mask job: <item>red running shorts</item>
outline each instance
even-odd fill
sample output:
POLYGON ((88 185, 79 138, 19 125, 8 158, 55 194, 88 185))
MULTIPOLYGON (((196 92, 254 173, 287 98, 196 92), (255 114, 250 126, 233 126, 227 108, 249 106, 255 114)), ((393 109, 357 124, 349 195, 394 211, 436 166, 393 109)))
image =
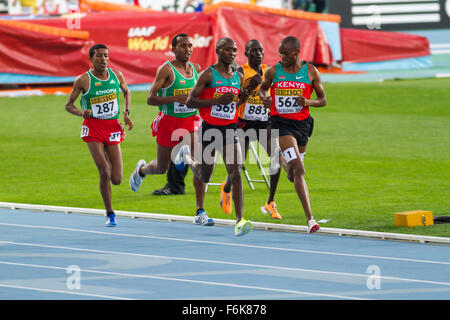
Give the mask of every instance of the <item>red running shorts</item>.
POLYGON ((184 118, 181 118, 170 116, 161 112, 160 112, 153 121, 151 125, 152 131, 152 136, 156 136, 158 144, 163 146, 170 147, 174 147, 182 140, 183 136, 187 134, 192 132, 196 132, 199 128, 201 123, 201 119, 199 115, 195 115, 184 118))
POLYGON ((93 118, 89 118, 84 120, 81 128, 81 137, 83 141, 88 142, 99 142, 105 145, 113 145, 121 143, 125 139, 125 134, 124 129, 118 119, 114 119, 106 120, 93 118))

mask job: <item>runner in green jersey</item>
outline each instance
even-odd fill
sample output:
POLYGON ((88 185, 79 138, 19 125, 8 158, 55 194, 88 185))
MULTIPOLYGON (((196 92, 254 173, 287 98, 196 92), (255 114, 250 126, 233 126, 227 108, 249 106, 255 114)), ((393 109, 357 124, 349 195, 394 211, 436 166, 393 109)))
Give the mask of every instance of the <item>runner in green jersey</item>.
MULTIPOLYGON (((196 109, 187 108, 186 103, 188 96, 198 77, 200 66, 189 61, 193 51, 193 40, 186 34, 177 34, 172 41, 172 51, 175 56, 174 60, 165 62, 158 70, 148 95, 147 104, 159 107, 160 111, 152 123, 152 133, 157 139, 157 158, 147 163, 145 160, 139 160, 129 180, 130 187, 134 192, 138 191, 146 175, 161 174, 165 173, 170 162, 183 144, 189 145, 191 150, 198 150, 196 133, 200 125, 201 120, 196 109)), ((209 218, 204 210, 204 199, 206 184, 202 182, 194 174, 193 181, 196 194, 197 204, 196 216, 194 220, 194 224, 210 226, 214 225, 214 220, 209 218)))
POLYGON ((131 97, 129 89, 121 72, 107 67, 109 56, 107 47, 101 44, 97 44, 89 49, 89 55, 93 68, 76 79, 65 107, 68 112, 84 118, 81 130, 81 137, 87 144, 93 159, 98 169, 100 180, 100 189, 107 215, 107 226, 116 226, 114 211, 112 205, 111 188, 110 184, 120 185, 123 174, 123 164, 120 144, 124 138, 124 130, 118 119, 120 111, 118 96, 120 87, 124 96, 124 122, 130 130, 134 127, 129 115, 131 97), (80 94, 82 94, 81 102, 82 110, 73 105, 80 94))

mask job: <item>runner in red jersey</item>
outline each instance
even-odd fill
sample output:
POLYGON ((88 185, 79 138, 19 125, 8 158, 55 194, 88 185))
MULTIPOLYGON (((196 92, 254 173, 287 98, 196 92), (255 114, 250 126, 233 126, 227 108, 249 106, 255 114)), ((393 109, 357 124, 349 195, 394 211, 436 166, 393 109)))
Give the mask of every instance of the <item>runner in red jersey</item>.
POLYGON ((194 153, 203 157, 196 157, 195 162, 187 155, 185 160, 202 182, 209 183, 214 169, 214 158, 216 149, 222 154, 226 169, 232 183, 232 194, 234 203, 236 218, 235 235, 240 236, 250 232, 252 228, 251 222, 243 219, 243 187, 240 172, 243 162, 241 148, 236 138, 235 132, 238 118, 237 107, 248 98, 248 92, 241 90, 241 86, 243 82, 243 74, 239 73, 233 66, 234 61, 237 51, 237 46, 234 40, 227 38, 220 38, 216 45, 216 51, 219 61, 201 73, 197 82, 190 94, 186 103, 188 107, 198 108, 203 121, 201 127, 200 152, 194 153))
POLYGON ((260 88, 259 94, 264 104, 271 109, 271 129, 279 129, 279 144, 284 158, 287 164, 282 163, 286 171, 289 180, 294 183, 295 189, 303 207, 308 223, 308 232, 312 233, 320 229, 312 214, 307 186, 305 179, 305 171, 303 159, 309 137, 312 133, 313 121, 309 113, 309 107, 325 107, 326 99, 318 70, 312 65, 299 60, 300 44, 298 39, 290 36, 283 39, 280 43, 279 50, 281 61, 267 70, 260 88), (318 99, 310 99, 313 89, 316 93, 318 99), (270 88, 272 95, 267 94, 270 88))

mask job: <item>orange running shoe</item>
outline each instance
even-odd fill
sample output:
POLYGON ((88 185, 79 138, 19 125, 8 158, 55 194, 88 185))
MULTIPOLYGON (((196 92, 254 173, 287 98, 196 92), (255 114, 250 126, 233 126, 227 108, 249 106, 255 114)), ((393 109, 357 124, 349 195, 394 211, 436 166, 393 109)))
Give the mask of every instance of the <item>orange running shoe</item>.
POLYGON ((220 205, 222 209, 225 213, 230 214, 232 213, 232 197, 231 192, 224 192, 224 189, 226 182, 223 182, 221 185, 220 204, 220 205))
POLYGON ((277 207, 275 201, 271 201, 273 202, 267 203, 262 207, 261 206, 261 211, 265 214, 270 213, 271 218, 276 219, 280 219, 282 218, 277 209, 277 207))

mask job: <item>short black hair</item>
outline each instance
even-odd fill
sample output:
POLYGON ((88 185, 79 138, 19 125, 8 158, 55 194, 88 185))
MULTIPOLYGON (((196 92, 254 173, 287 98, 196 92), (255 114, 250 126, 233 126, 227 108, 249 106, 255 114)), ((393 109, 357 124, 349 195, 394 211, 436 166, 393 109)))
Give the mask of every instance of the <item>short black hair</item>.
POLYGON ((299 39, 293 36, 286 36, 282 41, 283 44, 288 44, 294 47, 299 50, 300 50, 301 47, 299 39))
POLYGON ((236 44, 236 42, 231 38, 227 37, 223 37, 219 39, 216 43, 216 50, 217 50, 223 47, 225 44, 230 43, 236 44))
POLYGON ((246 44, 245 47, 245 51, 246 55, 248 51, 249 51, 252 44, 257 43, 261 44, 262 47, 262 45, 259 40, 255 39, 251 39, 253 40, 249 40, 246 44))
POLYGON ((93 58, 95 54, 95 50, 102 49, 107 49, 107 50, 109 49, 105 46, 107 45, 101 44, 96 44, 90 48, 89 51, 89 57, 92 58, 93 58))
POLYGON ((177 34, 172 40, 172 44, 171 42, 172 48, 175 48, 177 46, 178 38, 181 37, 190 37, 186 34, 184 33, 181 33, 177 34))

